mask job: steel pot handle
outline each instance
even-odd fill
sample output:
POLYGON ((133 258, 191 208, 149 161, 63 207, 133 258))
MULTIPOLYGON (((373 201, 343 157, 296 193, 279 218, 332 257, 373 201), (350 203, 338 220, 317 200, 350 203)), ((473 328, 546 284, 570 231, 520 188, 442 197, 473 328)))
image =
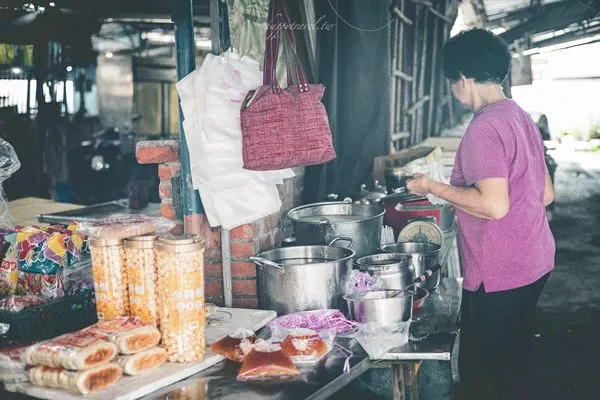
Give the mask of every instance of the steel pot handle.
POLYGON ((333 246, 339 241, 347 241, 349 244, 346 246, 339 246, 341 247, 352 248, 354 243, 353 241, 354 240, 349 237, 337 237, 333 239, 328 243, 328 246, 333 246))
POLYGON ((252 257, 249 257, 249 261, 250 261, 256 264, 257 266, 262 267, 267 266, 271 267, 275 269, 282 274, 285 273, 285 269, 280 265, 264 258, 260 257, 254 257, 256 256, 252 257))

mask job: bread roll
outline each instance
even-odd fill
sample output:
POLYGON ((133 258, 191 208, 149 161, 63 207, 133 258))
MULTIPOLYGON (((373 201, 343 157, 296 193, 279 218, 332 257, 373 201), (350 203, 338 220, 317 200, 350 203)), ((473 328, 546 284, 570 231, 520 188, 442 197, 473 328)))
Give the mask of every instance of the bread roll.
POLYGON ((155 347, 148 350, 132 355, 122 356, 117 359, 118 364, 122 367, 125 374, 130 375, 138 375, 155 369, 163 365, 167 359, 167 351, 159 347, 155 347))
POLYGON ((156 346, 160 341, 161 337, 160 332, 155 326, 148 324, 136 317, 122 317, 100 322, 86 329, 91 332, 98 335, 102 335, 117 346, 118 352, 122 354, 133 354, 144 351, 156 346))
POLYGON ((58 367, 73 370, 84 370, 108 363, 117 355, 117 348, 114 344, 107 341, 95 334, 84 330, 63 335, 51 340, 39 343, 29 347, 25 352, 24 358, 27 364, 51 367, 58 367))
POLYGON ((44 386, 62 389, 84 395, 98 391, 107 387, 119 381, 122 376, 122 369, 118 364, 110 363, 84 371, 69 371, 64 369, 42 366, 38 366, 33 368, 29 371, 31 383, 38 386, 44 386))

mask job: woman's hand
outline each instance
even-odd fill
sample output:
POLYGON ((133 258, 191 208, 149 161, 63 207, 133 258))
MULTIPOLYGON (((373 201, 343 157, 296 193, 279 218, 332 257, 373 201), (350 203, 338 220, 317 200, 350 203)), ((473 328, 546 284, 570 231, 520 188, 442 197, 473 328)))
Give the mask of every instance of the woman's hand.
POLYGON ((408 180, 406 184, 406 188, 410 193, 420 195, 426 195, 430 194, 431 190, 430 191, 431 185, 431 179, 423 174, 418 173, 414 175, 414 179, 408 180))

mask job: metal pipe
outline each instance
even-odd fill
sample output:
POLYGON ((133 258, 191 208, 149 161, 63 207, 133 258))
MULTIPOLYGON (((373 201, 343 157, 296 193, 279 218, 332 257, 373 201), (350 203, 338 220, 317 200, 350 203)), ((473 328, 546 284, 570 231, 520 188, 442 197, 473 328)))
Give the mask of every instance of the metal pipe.
MULTIPOLYGON (((418 92, 418 97, 421 98, 425 95, 425 79, 427 56, 427 46, 429 34, 428 29, 429 16, 427 13, 423 13, 423 37, 420 41, 421 47, 421 51, 420 70, 418 92)), ((422 108, 417 111, 417 139, 420 143, 424 138, 424 122, 423 118, 425 115, 424 109, 422 108)))
MULTIPOLYGON (((224 302, 226 307, 232 307, 233 303, 232 273, 231 264, 230 231, 221 226, 220 236, 221 238, 222 268, 223 280, 224 302)), ((210 22, 211 36, 212 52, 215 56, 221 53, 220 21, 219 2, 220 0, 210 0, 210 22)))
MULTIPOLYGON (((195 48, 193 24, 192 4, 192 0, 172 0, 169 4, 171 7, 172 17, 175 27, 175 38, 177 77, 179 81, 195 69, 195 48)), ((201 223, 201 216, 202 208, 198 191, 194 190, 192 184, 189 154, 184 129, 182 124, 183 120, 183 112, 179 104, 179 127, 180 149, 181 177, 181 204, 183 209, 184 229, 185 233, 202 234, 201 223)))
MULTIPOLYGON (((396 119, 395 117, 396 111, 396 98, 397 78, 393 73, 391 77, 390 94, 390 101, 389 128, 389 139, 387 149, 387 154, 391 154, 395 149, 393 137, 393 133, 396 129, 395 123, 396 119)), ((397 69, 397 62, 395 45, 397 36, 397 32, 399 23, 393 20, 392 25, 392 29, 390 29, 391 52, 392 61, 391 59, 392 70, 397 69)))
POLYGON ((433 26, 432 49, 432 58, 431 63, 432 63, 429 95, 431 100, 430 101, 428 110, 427 129, 429 133, 429 136, 437 136, 438 132, 434 128, 434 115, 433 111, 435 106, 435 102, 437 91, 437 84, 440 73, 437 69, 438 65, 437 60, 437 55, 439 38, 439 34, 438 30, 439 22, 437 19, 433 20, 434 28, 433 26))
POLYGON ((398 69, 393 71, 393 75, 402 79, 406 81, 411 82, 413 81, 413 76, 409 75, 402 71, 403 70, 398 69))
POLYGON ((403 11, 399 9, 396 7, 393 8, 393 13, 403 22, 409 25, 413 25, 413 21, 404 15, 403 11))
POLYGON ((424 96, 421 98, 412 105, 407 111, 407 113, 412 114, 416 111, 422 106, 430 99, 429 96, 424 96))

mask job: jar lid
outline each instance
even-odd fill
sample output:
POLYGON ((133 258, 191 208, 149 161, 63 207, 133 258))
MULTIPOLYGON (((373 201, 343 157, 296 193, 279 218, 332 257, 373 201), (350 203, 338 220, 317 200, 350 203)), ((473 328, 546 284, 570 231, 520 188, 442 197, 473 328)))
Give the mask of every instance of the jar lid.
POLYGON ((122 240, 121 239, 113 238, 90 238, 89 241, 89 245, 92 247, 101 247, 118 246, 122 244, 122 240))
POLYGON ((160 251, 164 251, 172 253, 187 253, 199 251, 204 251, 204 240, 195 242, 189 243, 184 243, 172 244, 162 241, 157 241, 155 248, 160 251))
POLYGON ((162 244, 166 244, 175 246, 179 245, 190 244, 196 243, 202 241, 203 243, 203 239, 197 235, 191 234, 180 234, 182 235, 165 234, 158 237, 158 241, 162 244))
POLYGON ((125 245, 127 248, 148 249, 152 249, 158 236, 155 234, 147 234, 145 235, 136 236, 125 239, 125 245))

